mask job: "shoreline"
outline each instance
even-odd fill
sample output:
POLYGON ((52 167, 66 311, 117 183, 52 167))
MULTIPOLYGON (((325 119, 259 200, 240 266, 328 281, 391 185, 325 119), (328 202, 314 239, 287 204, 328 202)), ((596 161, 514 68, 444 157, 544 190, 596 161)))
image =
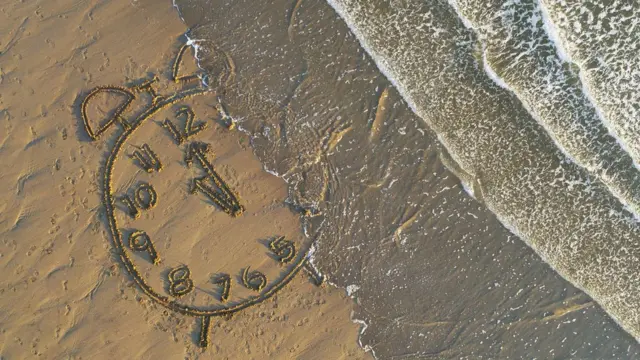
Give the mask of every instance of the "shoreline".
POLYGON ((380 359, 405 354, 436 354, 446 358, 506 356, 499 348, 516 357, 526 349, 540 355, 551 352, 579 357, 602 350, 602 357, 632 357, 638 352, 630 338, 590 297, 566 282, 524 243, 516 238, 483 204, 471 199, 452 173, 444 165, 437 135, 411 112, 411 107, 383 75, 330 5, 301 3, 291 7, 288 1, 275 1, 268 9, 260 6, 248 7, 246 0, 228 4, 191 0, 177 0, 186 23, 194 28, 193 38, 201 39, 203 68, 223 80, 225 106, 251 136, 256 152, 269 171, 286 179, 292 201, 299 206, 316 208, 326 222, 313 261, 329 281, 346 290, 358 305, 354 318, 367 324, 360 337, 361 344, 373 350, 380 359), (561 344, 557 337, 567 337, 561 344))
MULTIPOLYGON (((0 134, 0 153, 7 171, 0 181, 7 204, 0 209, 0 267, 9 275, 0 283, 1 307, 7 310, 0 324, 0 357, 139 358, 155 357, 218 358, 370 358, 357 345, 358 327, 350 321, 353 304, 340 290, 314 286, 301 271, 271 299, 243 311, 230 318, 211 321, 207 350, 201 349, 197 339, 201 328, 189 318, 161 308, 139 290, 118 260, 110 242, 101 197, 100 183, 107 145, 121 125, 110 126, 97 141, 89 141, 78 114, 79 98, 94 86, 113 83, 131 87, 155 73, 161 78, 153 86, 160 96, 171 92, 169 65, 185 28, 172 5, 159 6, 151 1, 112 0, 98 5, 91 3, 76 4, 71 0, 53 4, 9 4, 2 6, 6 37, 0 38, 0 49, 11 39, 11 46, 0 55, 0 124, 5 131, 0 134)), ((167 292, 162 270, 183 262, 189 265, 196 288, 179 302, 212 305, 221 294, 207 281, 210 274, 230 271, 234 274, 246 264, 276 280, 281 267, 265 253, 265 244, 255 240, 279 233, 293 240, 302 236, 301 218, 284 203, 287 195, 285 182, 264 172, 248 144, 246 135, 228 130, 216 120, 215 99, 209 97, 184 103, 195 111, 194 125, 205 124, 199 139, 213 143, 215 166, 238 192, 248 210, 239 220, 243 226, 234 226, 235 220, 209 204, 204 195, 190 195, 186 181, 198 174, 195 169, 178 172, 184 166, 179 147, 172 146, 165 128, 156 125, 166 117, 179 124, 182 119, 171 112, 181 107, 169 107, 148 120, 143 133, 135 133, 131 140, 147 142, 163 162, 164 170, 149 175, 127 159, 136 147, 128 141, 115 165, 113 191, 119 194, 148 175, 159 205, 144 210, 138 219, 128 218, 118 202, 113 210, 124 237, 132 235, 131 228, 145 229, 160 260, 151 262, 124 243, 135 265, 155 288, 167 292), (218 254, 243 245, 244 250, 221 259, 218 254), (190 225, 191 238, 174 223, 190 225), (183 211, 200 208, 194 217, 183 211), (197 221, 203 215, 208 221, 197 221)), ((95 122, 124 97, 111 93, 98 95, 86 111, 95 122)), ((230 301, 238 301, 252 293, 234 276, 231 281, 230 301)), ((151 98, 138 92, 122 118, 128 118, 151 98)), ((191 53, 184 56, 185 72, 198 70, 191 53)))

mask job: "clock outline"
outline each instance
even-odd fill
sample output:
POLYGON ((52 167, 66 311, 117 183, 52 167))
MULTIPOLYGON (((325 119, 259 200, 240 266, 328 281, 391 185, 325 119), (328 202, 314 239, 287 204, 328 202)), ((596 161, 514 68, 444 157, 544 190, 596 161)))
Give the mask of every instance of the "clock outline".
MULTIPOLYGON (((305 239, 299 249, 295 248, 279 260, 288 264, 287 269, 281 271, 278 278, 269 283, 264 277, 264 283, 252 289, 258 293, 240 300, 227 303, 230 279, 224 284, 219 304, 207 307, 183 304, 178 301, 182 294, 172 293, 171 288, 176 281, 185 279, 173 279, 173 271, 183 271, 191 286, 186 293, 193 289, 193 284, 189 276, 189 269, 185 264, 171 269, 168 276, 170 297, 160 293, 147 283, 129 255, 129 251, 147 250, 154 265, 158 265, 157 255, 149 238, 142 230, 129 235, 130 249, 125 246, 122 233, 115 215, 117 194, 112 190, 112 175, 114 167, 123 151, 123 146, 132 135, 147 121, 154 115, 168 107, 195 96, 215 93, 200 83, 194 87, 179 91, 167 96, 158 95, 152 85, 159 79, 155 76, 151 79, 131 87, 110 86, 99 86, 90 91, 83 99, 81 106, 81 119, 87 134, 92 140, 97 140, 101 134, 114 125, 119 123, 123 130, 117 137, 114 143, 107 150, 108 154, 105 164, 101 167, 102 183, 102 203, 105 208, 106 218, 112 244, 121 262, 140 290, 155 302, 170 310, 189 316, 198 317, 200 324, 199 346, 206 348, 209 343, 210 320, 214 316, 228 316, 258 304, 270 298, 287 285, 298 273, 301 269, 305 269, 314 285, 322 285, 323 277, 309 264, 309 253, 314 244, 314 239, 305 239), (95 131, 91 126, 87 112, 87 107, 91 99, 101 92, 114 93, 127 96, 126 100, 113 112, 112 117, 95 131), (127 121, 123 116, 129 106, 136 98, 135 92, 150 94, 153 102, 131 121, 127 121), (140 249, 135 248, 132 238, 134 234, 140 235, 141 232, 147 237, 144 244, 136 244, 140 249)), ((184 83, 202 79, 198 74, 180 75, 180 67, 183 55, 190 44, 185 44, 179 50, 172 67, 172 80, 177 83, 184 83)), ((284 239, 277 236, 270 244, 271 251, 279 256, 276 242, 284 239)), ((245 267, 242 277, 246 288, 251 286, 246 280, 250 268, 245 267)), ((179 146, 183 144, 176 136, 175 129, 168 129, 179 146)), ((157 160, 157 156, 147 146, 146 153, 157 160)), ((194 141, 187 145, 187 155, 191 150, 191 145, 199 143, 194 141)), ((152 208, 155 203, 151 198, 158 195, 149 193, 152 208)), ((245 209, 241 206, 240 213, 227 214, 236 217, 245 209)), ((226 111, 223 107, 222 116, 228 118, 226 111)), ((158 160, 157 172, 161 166, 158 160)), ((216 280, 213 284, 222 284, 216 280)))

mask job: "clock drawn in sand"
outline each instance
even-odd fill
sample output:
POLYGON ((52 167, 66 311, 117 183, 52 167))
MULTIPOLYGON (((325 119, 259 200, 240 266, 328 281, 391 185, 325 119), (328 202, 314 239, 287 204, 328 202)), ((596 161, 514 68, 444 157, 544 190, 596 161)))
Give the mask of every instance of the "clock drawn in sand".
MULTIPOLYGON (((188 46, 184 44, 176 57, 172 70, 173 87, 179 89, 165 96, 157 91, 158 77, 128 87, 104 86, 93 89, 82 100, 80 116, 86 132, 91 139, 106 138, 108 146, 106 159, 101 168, 102 198, 112 244, 119 259, 140 290, 155 302, 175 312, 195 317, 200 321, 199 346, 208 347, 211 318, 235 313, 268 299, 285 286, 303 268, 317 286, 323 279, 307 262, 312 241, 304 237, 286 237, 279 234, 267 208, 271 205, 244 201, 242 195, 243 184, 231 182, 228 178, 242 170, 242 166, 216 157, 216 142, 219 138, 214 121, 203 121, 197 116, 192 103, 194 98, 215 96, 215 92, 203 86, 197 74, 180 76, 182 58, 188 46)), ((222 105, 218 103, 218 112, 226 120, 230 119, 222 105)), ((252 188, 261 190, 258 182, 252 188)))

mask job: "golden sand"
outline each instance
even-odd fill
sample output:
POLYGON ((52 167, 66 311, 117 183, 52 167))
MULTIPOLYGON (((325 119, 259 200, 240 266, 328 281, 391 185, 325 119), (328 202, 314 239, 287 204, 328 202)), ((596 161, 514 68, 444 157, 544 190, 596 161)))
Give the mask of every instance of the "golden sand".
POLYGON ((287 186, 282 180, 263 171, 244 134, 229 129, 213 92, 199 88, 191 51, 179 40, 185 29, 170 2, 114 0, 104 2, 63 0, 54 2, 17 2, 0 7, 0 155, 2 159, 0 217, 0 266, 4 275, 0 282, 0 358, 77 358, 356 359, 368 357, 357 345, 358 326, 350 321, 352 302, 339 290, 314 284, 302 271, 310 240, 301 234, 303 216, 286 206, 287 186), (239 309, 246 299, 256 299, 239 312, 215 309, 239 309))

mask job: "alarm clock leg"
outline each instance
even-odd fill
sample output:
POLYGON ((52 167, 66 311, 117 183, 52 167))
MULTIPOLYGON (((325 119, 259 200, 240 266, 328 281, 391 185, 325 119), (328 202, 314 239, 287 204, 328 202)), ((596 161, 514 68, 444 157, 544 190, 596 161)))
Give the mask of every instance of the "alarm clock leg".
POLYGON ((203 316, 199 318, 200 320, 201 325, 200 330, 199 343, 200 347, 205 348, 207 348, 209 343, 210 322, 211 318, 210 316, 203 316))
POLYGON ((305 259, 304 262, 303 267, 304 269, 307 273, 310 279, 314 285, 318 286, 322 285, 324 281, 324 277, 311 265, 308 259, 305 259))

